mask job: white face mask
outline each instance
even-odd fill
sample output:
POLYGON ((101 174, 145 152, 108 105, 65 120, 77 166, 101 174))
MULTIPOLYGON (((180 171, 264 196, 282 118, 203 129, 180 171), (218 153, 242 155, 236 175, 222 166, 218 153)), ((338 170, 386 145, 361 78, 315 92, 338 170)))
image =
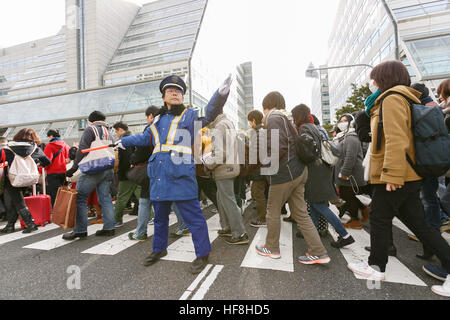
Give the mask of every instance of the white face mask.
POLYGON ((349 124, 348 122, 340 122, 339 124, 338 122, 338 127, 341 132, 346 132, 348 130, 349 124))

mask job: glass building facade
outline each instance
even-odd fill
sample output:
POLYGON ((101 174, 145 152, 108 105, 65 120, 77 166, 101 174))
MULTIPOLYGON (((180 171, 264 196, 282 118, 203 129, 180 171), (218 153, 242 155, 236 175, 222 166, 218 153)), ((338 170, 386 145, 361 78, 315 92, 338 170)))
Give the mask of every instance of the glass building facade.
MULTIPOLYGON (((207 11, 208 0, 160 0, 144 5, 137 9, 131 21, 127 22, 125 32, 111 56, 103 72, 100 86, 88 86, 84 90, 68 89, 67 83, 78 83, 83 78, 85 84, 89 84, 93 73, 88 67, 80 74, 80 60, 92 61, 90 42, 79 44, 71 56, 69 49, 72 45, 65 45, 64 40, 67 36, 61 34, 46 41, 40 49, 48 53, 32 56, 29 61, 39 60, 39 63, 25 63, 22 58, 16 61, 4 62, 0 59, 0 74, 6 74, 0 77, 0 96, 6 96, 6 100, 0 100, 0 110, 5 110, 5 116, 0 118, 0 134, 11 139, 22 127, 34 128, 44 142, 46 131, 51 128, 60 130, 64 139, 70 142, 78 141, 87 123, 86 118, 94 110, 102 111, 111 125, 118 121, 126 121, 133 132, 138 133, 145 127, 144 110, 151 105, 162 106, 161 94, 159 90, 160 81, 167 76, 174 74, 181 76, 189 87, 185 97, 185 105, 192 105, 200 110, 200 115, 204 115, 204 108, 215 91, 226 77, 228 73, 219 73, 214 66, 221 62, 207 55, 204 50, 209 44, 200 35, 201 28, 208 28, 202 24, 207 11), (27 77, 17 76, 16 64, 20 66, 27 77), (28 89, 38 87, 40 94, 36 94, 28 89), (83 47, 84 58, 80 56, 80 47, 83 47), (10 96, 10 90, 15 90, 17 94, 10 96), (55 55, 51 57, 43 59, 46 55, 55 55), (11 68, 11 72, 3 72, 11 68), (14 83, 8 80, 15 79, 14 83)), ((237 128, 247 129, 247 113, 253 109, 253 93, 252 66, 249 62, 234 67, 234 81, 230 95, 224 111, 234 123, 237 128)), ((86 19, 83 25, 88 39, 92 28, 89 24, 90 19, 86 19)), ((79 10, 89 10, 89 2, 79 10)), ((72 44, 75 38, 69 35, 72 44)), ((77 37, 78 41, 83 41, 83 37, 77 37)))

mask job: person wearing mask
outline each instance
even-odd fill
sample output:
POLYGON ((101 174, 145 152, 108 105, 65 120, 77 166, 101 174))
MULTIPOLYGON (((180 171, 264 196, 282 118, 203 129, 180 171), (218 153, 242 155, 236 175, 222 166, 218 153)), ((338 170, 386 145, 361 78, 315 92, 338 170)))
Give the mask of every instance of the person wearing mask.
MULTIPOLYGON (((343 226, 341 220, 329 209, 328 202, 336 198, 336 193, 332 181, 333 175, 332 168, 323 161, 319 160, 308 165, 308 177, 305 188, 305 198, 311 207, 310 216, 317 227, 319 223, 319 217, 324 217, 333 227, 339 236, 337 241, 330 243, 334 248, 341 248, 353 244, 355 241, 343 226)), ((299 134, 306 134, 312 137, 319 145, 324 138, 319 129, 314 123, 314 119, 311 114, 308 106, 301 104, 293 109, 292 113, 295 125, 298 129, 299 134)))
MULTIPOLYGON (((50 160, 38 146, 42 143, 33 129, 23 128, 14 136, 13 141, 9 142, 8 146, 4 148, 5 155, 8 165, 12 164, 16 155, 23 157, 31 156, 34 161, 42 167, 46 167, 52 164, 50 160)), ((14 227, 19 214, 26 225, 23 233, 30 233, 37 230, 37 227, 28 208, 25 203, 23 194, 24 188, 17 188, 12 185, 7 174, 5 175, 5 190, 9 197, 12 208, 9 213, 8 218, 8 222, 6 226, 1 232, 4 233, 10 233, 15 231, 14 227)), ((6 171, 9 169, 6 166, 6 171)))
POLYGON ((47 133, 47 135, 49 142, 45 147, 44 152, 49 159, 51 159, 51 165, 46 169, 47 173, 48 191, 51 198, 51 203, 53 207, 59 187, 61 187, 65 181, 66 167, 69 160, 69 152, 70 148, 62 139, 59 131, 51 129, 47 133))
MULTIPOLYGON (((399 61, 388 61, 375 66, 370 75, 373 85, 379 88, 372 97, 373 104, 368 104, 366 112, 371 116, 372 146, 370 164, 370 181, 373 186, 370 223, 371 253, 367 262, 349 264, 348 268, 353 272, 361 276, 377 281, 383 281, 385 277, 392 221, 394 217, 398 217, 420 240, 427 247, 438 257, 446 271, 450 273, 450 246, 434 228, 426 221, 420 197, 422 179, 415 171, 407 160, 407 156, 415 163, 415 150, 410 103, 405 97, 419 105, 421 94, 410 87, 411 81, 407 68, 399 61), (382 103, 383 123, 382 131, 378 132, 379 128, 381 101, 382 103)), ((439 295, 450 296, 450 276, 447 276, 446 281, 443 286, 433 286, 432 291, 439 295)))
POLYGON ((256 163, 249 165, 253 167, 248 177, 251 182, 251 195, 256 203, 257 219, 251 221, 250 225, 256 228, 267 227, 266 219, 267 209, 267 199, 265 193, 267 186, 266 177, 261 175, 260 167, 258 159, 259 159, 259 142, 260 132, 263 127, 262 121, 264 116, 259 110, 253 110, 248 115, 248 120, 252 129, 253 139, 250 139, 249 151, 251 155, 257 159, 256 163))
MULTIPOLYGON (((150 181, 145 171, 141 174, 145 175, 143 182, 140 186, 141 190, 139 201, 138 220, 136 231, 129 233, 129 239, 137 241, 146 241, 148 238, 147 229, 152 213, 152 203, 150 199, 149 186, 150 188, 150 181)), ((130 164, 136 168, 140 167, 145 168, 147 167, 149 159, 153 152, 153 147, 136 147, 135 151, 130 158, 130 164)), ((145 112, 147 125, 144 130, 144 133, 148 127, 152 125, 155 119, 158 115, 161 109, 156 106, 150 106, 145 112)))
MULTIPOLYGON (((123 227, 123 213, 133 194, 134 194, 138 200, 140 197, 141 187, 128 179, 127 174, 131 167, 130 160, 131 155, 135 152, 136 148, 134 147, 129 147, 124 150, 119 148, 118 159, 119 157, 118 172, 119 184, 118 189, 117 200, 115 204, 115 228, 123 227)), ((121 139, 132 135, 127 124, 123 122, 116 122, 113 127, 118 138, 121 139)))
POLYGON ((268 177, 270 187, 269 192, 266 218, 268 231, 264 245, 256 245, 256 253, 274 259, 281 259, 280 247, 281 211, 283 205, 288 202, 292 217, 300 228, 308 248, 306 255, 298 257, 298 262, 304 264, 328 264, 331 260, 322 243, 318 232, 308 213, 304 195, 308 174, 308 169, 300 160, 297 154, 295 142, 297 133, 290 119, 290 114, 286 112, 285 98, 278 92, 271 92, 263 99, 264 118, 263 122, 267 130, 267 146, 268 154, 274 154, 279 156, 279 168, 272 168, 274 173, 268 177), (278 150, 272 150, 272 136, 273 130, 279 133, 278 150))
POLYGON ((334 180, 339 190, 339 195, 346 203, 344 207, 349 212, 351 219, 349 222, 344 224, 345 228, 361 230, 362 226, 359 217, 359 209, 362 210, 364 221, 368 220, 369 208, 363 205, 356 195, 360 193, 360 188, 368 185, 364 179, 363 156, 362 146, 354 127, 354 116, 347 114, 340 117, 337 125, 340 131, 334 139, 336 145, 340 152, 341 156, 334 169, 335 176, 334 180))
MULTIPOLYGON (((87 237, 88 215, 87 208, 87 200, 90 194, 96 189, 99 203, 102 209, 103 225, 103 229, 96 232, 96 237, 110 237, 115 235, 114 224, 114 208, 111 197, 110 191, 110 187, 113 181, 114 174, 113 169, 106 169, 95 174, 86 174, 82 173, 78 179, 77 184, 77 206, 76 225, 73 232, 67 233, 63 235, 63 240, 71 241, 78 238, 83 239, 87 237)), ((96 134, 94 130, 97 130, 100 140, 110 140, 112 136, 108 125, 105 121, 106 117, 101 111, 94 111, 89 115, 88 122, 89 127, 84 131, 80 141, 78 150, 72 168, 66 172, 66 176, 70 178, 78 169, 79 162, 88 154, 83 154, 80 150, 85 150, 90 148, 92 143, 96 138, 96 134)))
POLYGON ((153 146, 155 149, 149 161, 148 172, 150 179, 150 195, 155 211, 155 232, 153 244, 153 253, 145 259, 144 266, 151 266, 167 255, 169 214, 173 203, 178 207, 185 223, 191 231, 197 258, 192 262, 190 270, 192 274, 198 274, 206 267, 211 249, 207 224, 198 199, 198 187, 196 179, 195 165, 192 150, 195 138, 200 130, 216 119, 219 114, 223 113, 223 108, 229 96, 231 83, 231 75, 215 93, 206 108, 206 117, 197 123, 198 117, 198 112, 192 108, 187 108, 183 103, 187 87, 183 79, 177 76, 173 75, 164 79, 160 85, 160 90, 164 104, 160 114, 152 125, 142 134, 124 138, 118 144, 119 148, 134 146, 153 146))
POLYGON ((244 226, 241 211, 236 201, 234 184, 235 178, 239 176, 240 172, 240 167, 238 159, 237 140, 235 128, 231 121, 222 113, 208 126, 211 128, 213 140, 211 154, 203 156, 203 161, 207 169, 212 172, 212 176, 216 183, 217 189, 217 200, 221 226, 222 230, 219 232, 219 236, 224 237, 226 242, 231 245, 244 245, 249 243, 249 239, 244 226))

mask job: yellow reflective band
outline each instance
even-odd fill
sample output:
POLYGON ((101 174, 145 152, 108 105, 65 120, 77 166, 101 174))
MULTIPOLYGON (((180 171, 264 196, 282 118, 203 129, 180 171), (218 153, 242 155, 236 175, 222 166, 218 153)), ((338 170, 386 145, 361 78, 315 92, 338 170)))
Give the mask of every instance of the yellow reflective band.
POLYGON ((158 132, 154 124, 150 127, 150 128, 152 132, 155 139, 155 145, 160 145, 160 141, 158 132))
POLYGON ((171 145, 156 145, 155 148, 154 154, 161 152, 168 152, 172 151, 185 154, 189 154, 192 155, 192 148, 187 147, 183 146, 171 145))
POLYGON ((187 110, 186 108, 181 115, 177 117, 174 118, 171 124, 169 132, 167 141, 167 145, 173 145, 174 143, 176 132, 176 131, 178 128, 179 123, 181 119, 187 110))

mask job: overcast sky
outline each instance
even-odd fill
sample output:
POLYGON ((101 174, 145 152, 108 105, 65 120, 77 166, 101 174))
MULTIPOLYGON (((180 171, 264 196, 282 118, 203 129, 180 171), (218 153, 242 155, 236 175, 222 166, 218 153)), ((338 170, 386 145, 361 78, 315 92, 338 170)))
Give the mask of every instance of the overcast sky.
MULTIPOLYGON (((211 31, 230 45, 223 50, 224 59, 231 60, 236 64, 248 61, 253 61, 255 107, 259 109, 265 95, 271 91, 280 91, 285 97, 289 110, 300 103, 311 104, 313 80, 305 78, 305 70, 311 61, 317 66, 326 62, 329 37, 339 0, 209 0, 211 12, 221 12, 214 15, 214 27, 211 31)), ((65 23, 65 0, 2 0, 0 15, 0 47, 7 47, 56 34, 65 23)), ((148 0, 126 0, 140 4, 153 2, 148 0)))

